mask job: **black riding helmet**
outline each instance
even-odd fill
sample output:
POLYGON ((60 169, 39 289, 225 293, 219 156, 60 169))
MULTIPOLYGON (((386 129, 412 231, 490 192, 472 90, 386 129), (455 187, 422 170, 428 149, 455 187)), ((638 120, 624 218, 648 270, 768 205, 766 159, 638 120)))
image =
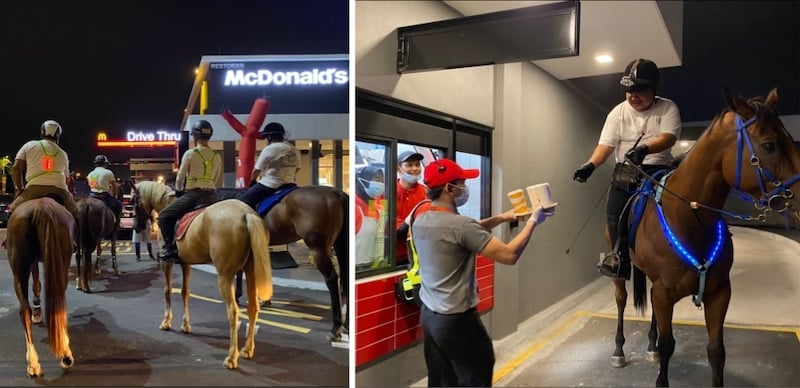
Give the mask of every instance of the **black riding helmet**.
POLYGON ((213 129, 211 125, 208 121, 204 120, 200 120, 194 124, 191 129, 191 135, 196 138, 205 139, 210 139, 213 134, 213 129))
POLYGON ((648 89, 656 90, 660 79, 659 69, 655 63, 648 59, 638 58, 627 65, 624 73, 620 81, 620 84, 625 92, 636 92, 648 89))
POLYGON ((104 155, 98 155, 94 158, 94 162, 93 162, 95 166, 105 166, 109 164, 109 162, 108 158, 104 155))
POLYGON ((261 129, 258 134, 260 139, 279 140, 284 140, 286 131, 282 124, 275 122, 270 122, 261 129))

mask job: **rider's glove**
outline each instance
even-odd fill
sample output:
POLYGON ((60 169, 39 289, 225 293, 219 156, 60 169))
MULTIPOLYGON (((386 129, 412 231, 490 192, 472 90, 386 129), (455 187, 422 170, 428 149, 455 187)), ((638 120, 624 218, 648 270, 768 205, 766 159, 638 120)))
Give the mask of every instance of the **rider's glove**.
POLYGON ((631 161, 635 165, 641 165, 645 157, 649 153, 649 149, 647 145, 640 145, 626 153, 625 157, 631 161))
POLYGON ((587 162, 578 168, 574 173, 573 180, 575 180, 582 183, 587 181, 587 180, 591 175, 595 169, 595 165, 591 162, 587 162))
POLYGON ((547 210, 540 206, 532 210, 530 217, 527 221, 529 223, 535 223, 537 226, 543 223, 550 216, 554 215, 555 211, 555 206, 547 210))

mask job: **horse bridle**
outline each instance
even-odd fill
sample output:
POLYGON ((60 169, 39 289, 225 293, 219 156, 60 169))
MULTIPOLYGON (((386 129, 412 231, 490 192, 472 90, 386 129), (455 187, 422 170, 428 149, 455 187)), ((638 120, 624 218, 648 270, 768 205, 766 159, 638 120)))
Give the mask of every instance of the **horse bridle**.
POLYGON ((794 193, 788 188, 800 179, 800 173, 783 182, 779 179, 766 168, 761 165, 761 161, 755 151, 747 128, 754 123, 761 114, 764 104, 756 104, 759 108, 757 113, 746 121, 743 121, 740 115, 736 113, 737 149, 737 159, 736 182, 733 188, 738 195, 744 200, 751 202, 757 210, 762 211, 756 218, 765 222, 768 213, 774 210, 783 215, 789 208, 789 199, 794 198, 794 193), (748 193, 741 191, 740 187, 744 146, 746 146, 751 155, 749 163, 754 168, 761 193, 761 197, 757 198, 748 193), (764 181, 768 180, 776 187, 767 193, 764 181))

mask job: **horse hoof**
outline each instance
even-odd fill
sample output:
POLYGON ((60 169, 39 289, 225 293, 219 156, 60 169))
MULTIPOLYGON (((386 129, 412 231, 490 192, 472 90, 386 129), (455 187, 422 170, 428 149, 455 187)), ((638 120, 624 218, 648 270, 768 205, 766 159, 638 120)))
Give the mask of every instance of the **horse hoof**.
POLYGON ((226 358, 223 363, 224 367, 230 370, 232 370, 237 369, 238 365, 237 360, 234 358, 230 356, 226 357, 226 358))
POLYGON ((659 353, 652 351, 648 351, 646 355, 646 360, 649 362, 659 362, 660 360, 660 358, 659 353))
POLYGON ((171 325, 163 323, 159 326, 159 329, 165 331, 169 331, 171 329, 171 325))
POLYGON ((99 269, 95 269, 94 273, 97 275, 100 275, 101 274, 101 270, 99 269))
POLYGON ((342 340, 342 338, 340 334, 329 333, 326 335, 326 339, 331 342, 341 342, 342 340))
POLYGON ((620 368, 626 366, 626 360, 624 356, 612 356, 612 366, 616 368, 620 368))
POLYGON ((41 311, 34 311, 34 312, 31 317, 31 322, 34 324, 42 324, 41 311))
POLYGON ((39 377, 43 375, 39 364, 35 364, 37 365, 29 365, 27 369, 27 373, 29 377, 33 378, 34 377, 39 377))
POLYGON ((64 369, 71 368, 74 364, 74 360, 71 355, 66 357, 62 358, 60 363, 62 368, 64 369))
POLYGON ((119 269, 115 269, 115 273, 114 271, 115 275, 117 275, 118 276, 122 274, 122 273, 119 269))

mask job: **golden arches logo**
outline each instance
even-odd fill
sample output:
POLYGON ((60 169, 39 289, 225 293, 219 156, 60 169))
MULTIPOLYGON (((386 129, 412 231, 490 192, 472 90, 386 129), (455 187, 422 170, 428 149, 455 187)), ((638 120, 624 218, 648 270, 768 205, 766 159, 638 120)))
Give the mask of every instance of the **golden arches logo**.
POLYGON ((106 133, 102 132, 99 132, 97 136, 97 140, 100 141, 105 141, 107 140, 107 136, 106 133))

